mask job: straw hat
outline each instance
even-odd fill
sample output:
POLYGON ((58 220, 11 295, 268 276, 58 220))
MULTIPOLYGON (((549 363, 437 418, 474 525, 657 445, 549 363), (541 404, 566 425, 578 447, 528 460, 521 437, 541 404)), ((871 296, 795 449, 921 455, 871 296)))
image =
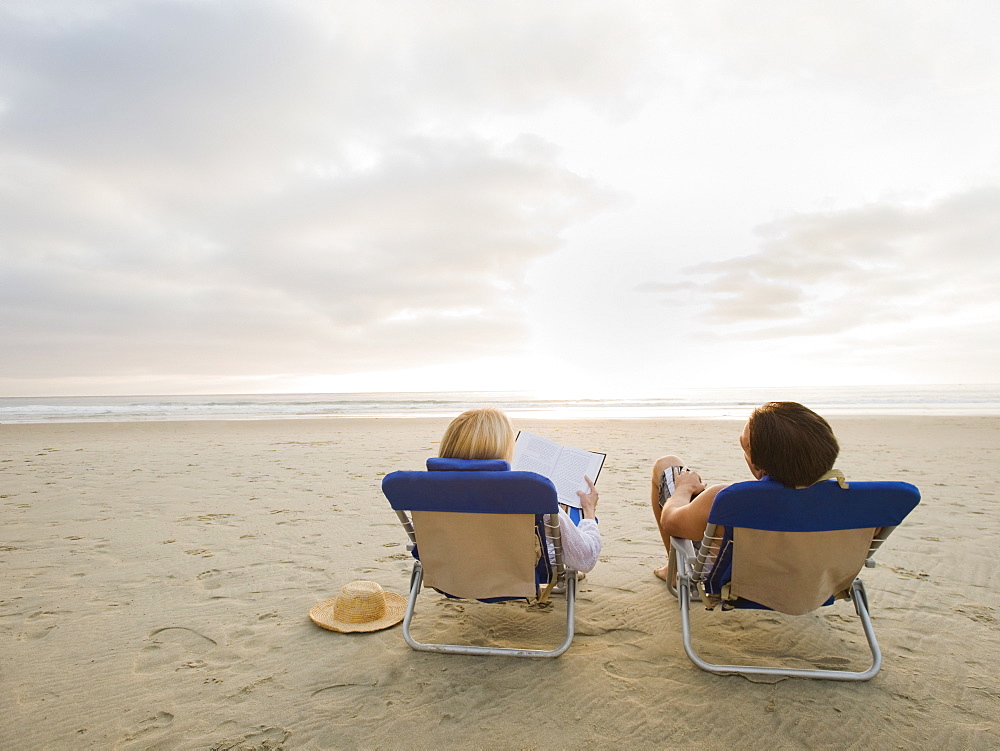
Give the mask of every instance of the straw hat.
POLYGON ((314 623, 324 628, 340 632, 371 632, 394 626, 403 619, 407 601, 398 594, 383 591, 382 587, 375 582, 359 580, 345 585, 338 596, 317 604, 309 612, 309 616, 314 623))

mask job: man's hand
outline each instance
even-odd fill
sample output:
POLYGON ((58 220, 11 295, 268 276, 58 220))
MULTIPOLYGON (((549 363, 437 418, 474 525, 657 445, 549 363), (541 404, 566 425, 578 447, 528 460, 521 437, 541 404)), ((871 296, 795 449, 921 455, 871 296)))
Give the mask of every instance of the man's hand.
POLYGON ((674 486, 675 490, 674 495, 679 495, 686 496, 687 500, 704 490, 706 486, 696 472, 687 468, 681 468, 676 474, 674 478, 674 486))

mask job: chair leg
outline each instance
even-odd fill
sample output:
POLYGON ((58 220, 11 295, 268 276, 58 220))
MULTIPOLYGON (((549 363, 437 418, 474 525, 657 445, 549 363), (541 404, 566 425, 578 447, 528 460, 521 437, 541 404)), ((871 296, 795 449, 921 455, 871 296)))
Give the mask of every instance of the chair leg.
POLYGON ((420 643, 413 639, 410 633, 410 627, 415 608, 416 600, 422 586, 422 567, 420 561, 416 559, 411 573, 410 586, 410 591, 403 622, 403 633, 404 639, 414 650, 420 650, 422 646, 420 643))
MULTIPOLYGON (((675 598, 679 597, 679 571, 689 572, 690 560, 689 556, 678 551, 676 544, 672 542, 668 555, 668 570, 666 583, 669 591, 675 598)), ((689 586, 689 600, 701 602, 701 597, 697 589, 689 586)))
POLYGON ((872 665, 866 673, 869 678, 860 678, 857 680, 866 680, 879 672, 882 661, 882 655, 874 631, 873 625, 871 621, 867 594, 862 579, 856 579, 852 584, 852 598, 855 604, 855 608, 860 618, 872 656, 872 665))
POLYGON ((557 657, 564 653, 570 646, 574 636, 575 600, 577 579, 575 575, 567 576, 566 587, 566 635, 562 644, 553 650, 526 649, 428 643, 419 642, 412 637, 410 627, 414 613, 416 601, 421 589, 422 581, 422 568, 419 561, 415 561, 411 579, 410 594, 403 622, 403 633, 406 643, 415 650, 447 654, 457 654, 491 656, 530 657, 557 657))
POLYGON ((682 625, 682 637, 685 650, 692 662, 702 670, 718 674, 762 675, 846 681, 867 681, 879 672, 882 660, 881 654, 870 618, 864 586, 859 578, 852 585, 852 595, 872 656, 872 665, 865 671, 848 671, 817 669, 802 669, 741 665, 726 665, 707 662, 696 653, 692 644, 690 624, 690 581, 681 579, 678 598, 682 625))
POLYGON ((678 563, 677 565, 677 553, 671 545, 668 555, 668 566, 666 584, 671 595, 678 598, 678 589, 676 584, 678 563))

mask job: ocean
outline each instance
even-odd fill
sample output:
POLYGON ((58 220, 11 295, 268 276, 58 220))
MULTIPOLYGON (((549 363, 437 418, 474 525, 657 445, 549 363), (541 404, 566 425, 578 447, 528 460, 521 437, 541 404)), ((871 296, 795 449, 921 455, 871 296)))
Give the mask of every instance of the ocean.
POLYGON ((508 392, 285 394, 52 397, 0 397, 0 423, 92 422, 125 422, 159 420, 228 420, 293 418, 452 417, 471 407, 493 405, 518 418, 579 419, 622 418, 659 418, 744 419, 754 407, 769 400, 796 400, 825 415, 915 415, 1000 416, 1000 384, 988 385, 889 386, 809 388, 675 389, 657 397, 633 399, 553 399, 508 392))

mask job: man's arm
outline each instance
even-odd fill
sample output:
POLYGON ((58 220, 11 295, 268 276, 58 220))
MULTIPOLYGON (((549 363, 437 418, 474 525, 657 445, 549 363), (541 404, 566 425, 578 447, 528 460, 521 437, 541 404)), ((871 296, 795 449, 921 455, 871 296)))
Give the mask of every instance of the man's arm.
POLYGON ((675 481, 675 492, 665 503, 660 515, 660 526, 666 535, 698 541, 702 540, 716 494, 728 485, 722 484, 712 486, 704 490, 692 500, 691 497, 701 483, 697 475, 690 477, 680 474, 675 481))

